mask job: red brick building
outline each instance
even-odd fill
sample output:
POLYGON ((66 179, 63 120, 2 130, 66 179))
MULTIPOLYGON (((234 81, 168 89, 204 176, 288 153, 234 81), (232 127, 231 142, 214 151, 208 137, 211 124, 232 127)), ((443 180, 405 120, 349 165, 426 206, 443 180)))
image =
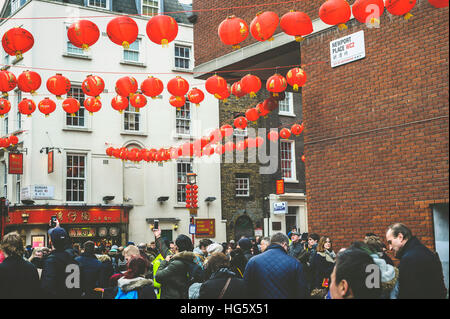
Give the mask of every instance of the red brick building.
MULTIPOLYGON (((232 70, 305 64, 308 81, 301 91, 304 124, 304 150, 306 157, 306 190, 308 213, 308 231, 331 236, 334 241, 334 248, 338 249, 363 238, 365 233, 372 232, 384 236, 387 227, 394 222, 404 222, 429 248, 435 248, 443 232, 447 231, 446 238, 448 248, 449 156, 449 16, 448 7, 440 9, 432 7, 427 0, 418 0, 411 12, 414 16, 408 20, 390 14, 385 10, 380 20, 380 28, 370 28, 353 19, 347 23, 348 29, 340 32, 336 26, 322 26, 318 16, 319 7, 324 1, 305 0, 286 4, 257 6, 251 5, 268 4, 266 0, 247 2, 228 0, 194 0, 193 9, 217 9, 212 11, 198 11, 194 31, 195 56, 196 70, 205 74, 198 76, 206 79, 214 71, 232 70), (299 44, 293 41, 281 41, 283 35, 277 35, 272 43, 257 43, 250 35, 242 44, 242 49, 235 51, 221 43, 217 33, 218 25, 229 15, 233 14, 243 19, 249 24, 259 11, 276 11, 280 16, 292 9, 307 13, 313 21, 315 31, 299 44), (364 30, 365 58, 351 63, 332 68, 330 64, 330 42, 354 33, 364 30), (437 225, 435 221, 439 216, 447 225, 437 225), (217 10, 236 6, 248 6, 240 9, 217 10)), ((235 78, 243 73, 222 73, 223 77, 235 78)), ((276 71, 272 71, 258 74, 265 79, 276 71)))

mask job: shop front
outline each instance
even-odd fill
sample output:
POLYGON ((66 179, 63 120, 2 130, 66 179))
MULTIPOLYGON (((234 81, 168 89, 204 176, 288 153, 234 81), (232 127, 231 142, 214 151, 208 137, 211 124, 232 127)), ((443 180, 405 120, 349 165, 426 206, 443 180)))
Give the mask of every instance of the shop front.
POLYGON ((72 242, 82 244, 89 240, 94 241, 97 246, 125 245, 128 239, 129 212, 132 206, 60 206, 19 206, 15 207, 10 207, 6 219, 5 228, 5 232, 18 231, 24 240, 25 245, 31 245, 32 247, 47 246, 49 242, 48 233, 49 223, 52 216, 56 216, 61 226, 66 229, 72 242))

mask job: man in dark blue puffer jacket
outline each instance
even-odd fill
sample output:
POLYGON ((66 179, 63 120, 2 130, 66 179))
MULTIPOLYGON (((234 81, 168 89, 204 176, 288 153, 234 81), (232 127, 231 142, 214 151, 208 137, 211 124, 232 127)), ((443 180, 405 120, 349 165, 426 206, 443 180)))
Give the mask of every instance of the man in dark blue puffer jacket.
POLYGON ((300 299, 308 297, 306 279, 300 262, 287 254, 289 243, 288 237, 282 233, 277 233, 271 237, 271 244, 265 252, 250 259, 246 267, 244 275, 244 280, 246 284, 249 298, 262 299, 300 299))

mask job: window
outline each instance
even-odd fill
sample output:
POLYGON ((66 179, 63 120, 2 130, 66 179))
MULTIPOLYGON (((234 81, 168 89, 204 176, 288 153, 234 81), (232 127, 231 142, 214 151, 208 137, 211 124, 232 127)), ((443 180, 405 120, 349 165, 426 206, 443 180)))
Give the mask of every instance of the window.
POLYGON ((190 135, 191 117, 190 106, 190 102, 186 101, 185 105, 183 107, 179 108, 176 109, 176 132, 177 134, 190 135))
MULTIPOLYGON (((17 110, 16 123, 16 129, 19 130, 21 129, 22 114, 18 111, 17 110)), ((18 105, 22 99, 22 91, 18 90, 17 92, 16 90, 16 104, 18 105)))
POLYGON ((251 194, 249 194, 250 187, 249 178, 247 177, 236 177, 236 196, 239 197, 247 197, 251 194))
POLYGON ((190 70, 190 47, 175 45, 175 67, 179 69, 183 69, 190 70))
POLYGON ((18 10, 21 6, 20 4, 21 0, 11 0, 11 14, 12 14, 18 10))
POLYGON ((21 198, 20 194, 21 188, 21 175, 19 174, 20 175, 16 175, 16 201, 19 205, 21 202, 21 198))
POLYGON ((139 51, 141 40, 139 39, 135 39, 137 40, 130 44, 129 49, 124 49, 124 53, 123 57, 124 61, 129 62, 139 62, 140 60, 139 55, 139 51))
POLYGON ((279 101, 279 114, 283 115, 294 115, 293 104, 293 94, 290 92, 286 92, 284 100, 279 101))
POLYGON ((66 190, 66 202, 84 202, 85 200, 86 171, 86 155, 72 154, 67 154, 66 190))
POLYGON ((280 141, 281 155, 280 153, 281 159, 281 170, 282 178, 286 180, 294 180, 296 179, 295 168, 295 159, 294 142, 290 141, 280 141))
POLYGON ((3 135, 8 135, 9 133, 9 129, 8 125, 9 123, 8 114, 5 114, 3 122, 3 135))
POLYGON ((79 127, 85 127, 85 123, 86 121, 85 116, 85 112, 84 103, 85 97, 84 93, 81 88, 81 86, 73 86, 73 84, 67 95, 67 97, 69 97, 77 99, 80 103, 80 108, 78 112, 77 111, 73 117, 71 114, 66 114, 66 125, 68 126, 79 127))
POLYGON ((157 15, 159 11, 159 6, 158 1, 144 0, 142 0, 142 15, 150 16, 157 15))
POLYGON ((7 165, 5 161, 3 163, 2 161, 3 171, 2 169, 3 175, 3 197, 7 198, 7 184, 8 174, 7 165))
POLYGON ((186 191, 187 177, 187 173, 191 173, 192 171, 192 162, 190 161, 180 161, 178 162, 177 163, 177 202, 180 203, 185 203, 186 199, 186 191))
POLYGON ((87 53, 81 48, 79 48, 73 45, 69 40, 67 36, 67 31, 69 27, 68 23, 66 26, 65 39, 65 40, 67 44, 66 48, 67 54, 69 54, 81 56, 87 56, 87 53))
POLYGON ((126 110, 125 108, 124 115, 124 130, 127 131, 140 131, 140 112, 137 111, 139 110, 131 106, 128 106, 126 110))
POLYGON ((110 1, 104 0, 88 0, 88 6, 100 8, 108 9, 108 2, 110 1))

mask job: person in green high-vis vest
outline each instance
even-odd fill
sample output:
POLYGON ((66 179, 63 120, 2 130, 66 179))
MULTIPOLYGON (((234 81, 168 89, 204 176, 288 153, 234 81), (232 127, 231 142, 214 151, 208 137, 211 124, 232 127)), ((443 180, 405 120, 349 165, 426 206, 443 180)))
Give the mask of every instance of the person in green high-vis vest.
POLYGON ((154 287, 158 289, 157 298, 158 299, 160 299, 161 291, 161 284, 157 282, 154 278, 155 278, 155 275, 159 267, 162 260, 164 260, 163 256, 160 253, 153 261, 153 283, 154 287))

